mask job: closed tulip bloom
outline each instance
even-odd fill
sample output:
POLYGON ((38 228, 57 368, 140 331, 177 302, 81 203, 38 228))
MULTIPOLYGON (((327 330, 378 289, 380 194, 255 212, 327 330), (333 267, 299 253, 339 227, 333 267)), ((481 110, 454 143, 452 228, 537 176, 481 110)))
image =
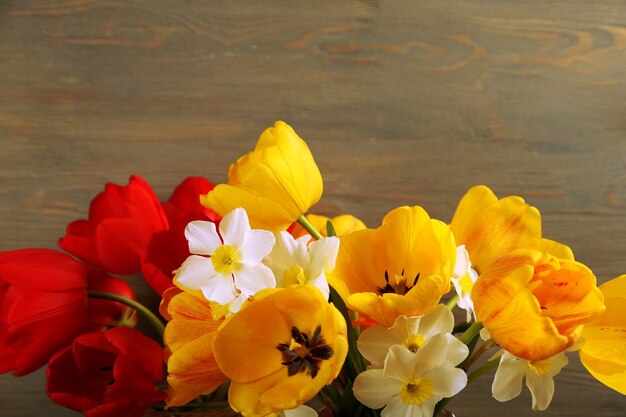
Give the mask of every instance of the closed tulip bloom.
POLYGON ((88 219, 74 221, 68 225, 65 236, 59 240, 59 246, 68 252, 96 267, 108 272, 120 274, 132 274, 139 270, 141 257, 147 249, 148 243, 153 233, 168 228, 168 221, 159 201, 150 186, 140 176, 132 176, 127 186, 108 183, 105 190, 94 198, 90 205, 88 219))
POLYGON ((228 183, 217 185, 214 189, 201 199, 202 204, 223 216, 240 206, 249 213, 251 226, 276 232, 287 229, 294 221, 320 199, 323 187, 321 174, 305 141, 301 139, 291 127, 284 122, 278 121, 274 126, 267 129, 262 133, 254 150, 240 158, 235 164, 231 165, 228 175, 228 183))
POLYGON ((581 361, 586 368, 594 377, 607 386, 626 396, 626 275, 622 275, 603 284, 599 288, 605 299, 606 311, 586 325, 583 330, 583 337, 584 343, 579 353, 581 361))
POLYGON ((88 417, 138 417, 143 416, 149 405, 159 402, 164 398, 164 393, 154 385, 163 377, 163 368, 162 351, 159 345, 136 330, 125 327, 116 327, 105 332, 89 333, 77 337, 72 345, 58 352, 50 361, 46 372, 47 380, 46 390, 49 397, 55 402, 65 407, 81 412, 88 417))
POLYGON ((175 188, 168 200, 162 203, 162 207, 171 225, 182 217, 186 217, 191 213, 201 213, 198 219, 202 219, 206 218, 211 221, 217 221, 221 218, 217 213, 203 206, 200 202, 200 196, 208 193, 214 188, 213 184, 203 177, 187 177, 175 188))
POLYGON ((87 306, 86 290, 87 284, 87 266, 63 253, 47 249, 26 249, 0 253, 0 373, 11 371, 17 376, 25 375, 43 366, 53 354, 70 343, 74 336, 84 330, 87 322, 86 310, 87 306))

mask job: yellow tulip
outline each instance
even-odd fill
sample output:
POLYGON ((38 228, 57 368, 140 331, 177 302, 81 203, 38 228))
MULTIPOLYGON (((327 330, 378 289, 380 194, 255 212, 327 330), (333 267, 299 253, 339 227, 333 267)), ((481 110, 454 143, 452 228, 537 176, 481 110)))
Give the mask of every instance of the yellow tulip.
POLYGON ((324 298, 319 290, 310 286, 300 286, 277 289, 267 289, 256 294, 253 301, 246 303, 240 311, 226 319, 217 332, 212 347, 217 362, 226 376, 230 378, 229 401, 231 407, 245 416, 260 416, 296 407, 313 398, 323 386, 329 384, 339 374, 348 350, 345 321, 337 309, 324 298))
POLYGON ((626 396, 626 275, 622 275, 598 287, 605 298, 606 311, 586 325, 583 330, 583 336, 584 344, 579 352, 581 361, 588 371, 599 381, 626 396))
POLYGON ((329 278, 329 282, 340 294, 350 308, 387 327, 391 327, 399 315, 413 316, 427 314, 438 304, 443 294, 449 291, 451 275, 455 264, 456 250, 455 240, 447 225, 439 221, 431 219, 421 207, 399 207, 387 214, 379 228, 360 230, 340 237, 340 246, 334 271, 329 278))
MULTIPOLYGON (((366 229, 366 225, 359 219, 352 215, 346 214, 337 216, 331 219, 325 216, 313 214, 307 214, 305 217, 323 237, 327 237, 327 222, 330 220, 337 236, 342 236, 354 231, 366 229)), ((297 222, 291 232, 291 233, 296 239, 309 233, 297 222)))
POLYGON ((168 407, 184 405, 200 395, 209 394, 226 381, 226 377, 219 368, 215 359, 211 348, 213 339, 221 322, 213 319, 208 301, 187 293, 179 293, 169 300, 167 307, 167 316, 171 319, 167 324, 164 336, 166 351, 170 353, 167 363, 168 375, 167 379, 168 385, 166 402, 168 407))
POLYGON ((308 147, 289 125, 278 120, 274 126, 267 129, 262 133, 254 150, 240 158, 235 164, 231 165, 228 175, 228 183, 218 185, 206 195, 201 197, 201 203, 222 216, 239 207, 243 207, 248 213, 251 226, 276 232, 285 229, 321 198, 323 188, 321 175, 308 147))
POLYGON ((569 347, 578 339, 585 323, 603 311, 604 307, 602 294, 596 286, 596 279, 592 272, 582 264, 571 260, 557 258, 551 255, 534 250, 517 250, 501 258, 492 264, 483 272, 474 286, 472 294, 477 321, 481 322, 498 344, 513 355, 531 361, 537 361, 551 357, 569 347))
POLYGON ((492 263, 516 249, 542 249, 559 257, 571 258, 571 252, 566 246, 556 242, 541 239, 541 219, 539 211, 534 207, 528 205, 522 198, 515 196, 509 196, 499 200, 487 186, 479 185, 471 188, 460 201, 452 220, 450 227, 458 245, 464 245, 469 255, 472 267, 480 274, 492 263))

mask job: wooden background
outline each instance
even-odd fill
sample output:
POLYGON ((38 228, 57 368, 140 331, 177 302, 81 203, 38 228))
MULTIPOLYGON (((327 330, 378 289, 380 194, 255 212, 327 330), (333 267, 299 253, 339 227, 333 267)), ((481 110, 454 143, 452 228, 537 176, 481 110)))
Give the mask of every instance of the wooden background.
MULTIPOLYGON (((423 205, 433 217, 449 221, 459 199, 472 184, 488 184, 500 195, 519 194, 542 211, 545 235, 570 244, 579 259, 593 269, 601 283, 626 271, 626 3, 622 0, 525 0, 213 1, 150 1, 67 0, 63 1, 1 1, 0 10, 0 250, 33 247, 53 247, 69 221, 86 216, 89 201, 108 181, 124 183, 133 172, 145 176, 162 198, 186 175, 204 175, 215 182, 225 181, 228 164, 253 147, 259 133, 277 119, 288 121, 309 143, 325 180, 325 194, 316 211, 328 214, 351 212, 375 227, 386 212, 399 205, 423 205)), ((626 398, 607 390, 584 371, 573 354, 571 363, 557 378, 555 398, 545 416, 625 416, 626 398)), ((0 416, 75 416, 50 402, 44 393, 42 372, 23 378, 0 376, 0 416)), ((529 393, 505 405, 491 399, 489 377, 470 386, 450 404, 457 416, 531 416, 529 393)), ((143 288, 139 279, 133 278, 135 288, 143 288)))

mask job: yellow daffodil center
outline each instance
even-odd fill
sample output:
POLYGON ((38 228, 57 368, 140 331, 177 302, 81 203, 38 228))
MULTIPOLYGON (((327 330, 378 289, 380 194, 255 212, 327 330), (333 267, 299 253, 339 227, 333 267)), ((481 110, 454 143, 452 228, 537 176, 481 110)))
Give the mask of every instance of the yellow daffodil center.
POLYGON ((473 283, 469 273, 461 277, 459 281, 461 287, 462 293, 467 294, 471 293, 473 288, 474 283, 473 283))
POLYGON ((427 378, 417 378, 409 381, 404 384, 401 389, 400 396, 401 400, 406 404, 418 405, 423 403, 433 395, 434 391, 434 385, 433 381, 427 378))
POLYGON ((403 346, 405 347, 412 352, 416 353, 418 349, 421 348, 425 341, 423 336, 419 334, 413 334, 415 335, 411 335, 403 341, 403 346))
POLYGON ((529 368, 535 373, 539 375, 543 375, 548 372, 548 370, 552 362, 552 358, 547 358, 547 359, 536 361, 529 362, 529 368))
POLYGON ((236 248, 230 245, 220 245, 215 251, 211 257, 212 262, 215 270, 220 273, 232 273, 235 269, 239 260, 239 255, 236 248))
POLYGON ((294 265, 284 271, 283 276, 283 287, 286 287, 294 285, 299 285, 306 284, 307 280, 302 267, 298 265, 294 265))

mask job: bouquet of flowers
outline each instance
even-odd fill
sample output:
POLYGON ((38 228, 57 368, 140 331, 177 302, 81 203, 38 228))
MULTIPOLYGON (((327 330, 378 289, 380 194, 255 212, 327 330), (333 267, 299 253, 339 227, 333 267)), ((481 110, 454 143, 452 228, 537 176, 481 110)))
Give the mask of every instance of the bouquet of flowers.
POLYGON ((126 186, 110 184, 91 202, 88 219, 71 222, 58 244, 64 252, 44 248, 0 252, 0 370, 21 377, 47 364, 47 393, 54 402, 93 417, 142 416, 149 407, 162 410, 203 410, 225 404, 245 416, 402 416, 425 417, 445 415, 448 402, 476 379, 495 370, 491 392, 497 401, 507 401, 519 395, 524 381, 532 395, 532 410, 546 410, 554 396, 554 378, 568 362, 567 352, 577 351, 588 372, 607 386, 626 395, 626 274, 599 286, 591 270, 576 260, 569 246, 543 237, 540 213, 518 196, 499 198, 486 186, 472 187, 461 199, 450 223, 432 219, 421 206, 403 206, 390 211, 374 229, 349 214, 330 219, 306 212, 322 197, 322 177, 306 144, 286 123, 279 122, 262 133, 254 149, 230 166, 227 183, 215 186, 202 177, 186 178, 163 203, 144 180, 134 175, 126 186), (158 313, 139 303, 125 280, 113 276, 139 272, 162 299, 158 313), (132 328, 138 319, 153 325, 157 341, 132 328), (455 323, 453 309, 465 310, 455 323))

